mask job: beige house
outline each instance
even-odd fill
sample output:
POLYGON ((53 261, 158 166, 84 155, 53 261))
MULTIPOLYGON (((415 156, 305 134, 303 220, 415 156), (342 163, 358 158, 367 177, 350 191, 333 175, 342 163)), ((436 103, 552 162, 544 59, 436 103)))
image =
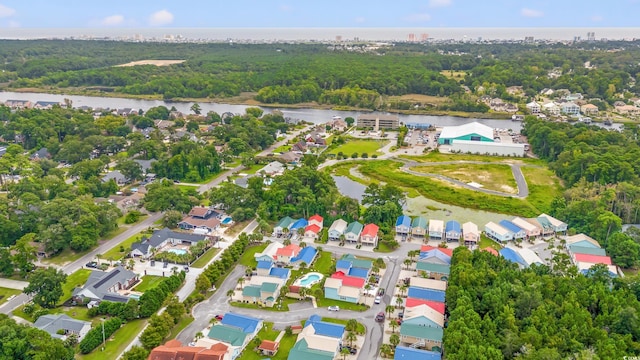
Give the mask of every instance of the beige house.
POLYGON ((597 115, 599 112, 599 110, 597 106, 592 104, 584 104, 586 105, 582 105, 580 109, 583 114, 588 115, 597 115))
POLYGON ((465 244, 470 244, 477 243, 480 239, 480 232, 477 225, 471 222, 467 222, 462 225, 462 229, 463 237, 465 244))
POLYGON ((621 114, 636 115, 640 114, 640 108, 632 105, 628 105, 624 104, 626 105, 615 107, 616 111, 620 113, 621 114))
POLYGON ((415 276, 410 278, 410 287, 416 287, 424 289, 431 289, 445 292, 447 288, 447 283, 446 281, 424 278, 415 276))
POLYGON ((518 217, 517 217, 510 221, 520 228, 524 230, 528 239, 537 238, 541 236, 542 229, 539 227, 529 222, 522 218, 518 217))

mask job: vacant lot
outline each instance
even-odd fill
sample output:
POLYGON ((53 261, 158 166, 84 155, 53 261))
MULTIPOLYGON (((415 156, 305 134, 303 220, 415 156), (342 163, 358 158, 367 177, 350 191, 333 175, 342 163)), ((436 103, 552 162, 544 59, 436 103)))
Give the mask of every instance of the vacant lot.
POLYGON ((512 164, 525 164, 545 166, 546 168, 546 164, 543 160, 527 158, 502 157, 496 156, 477 155, 469 154, 454 154, 448 153, 430 152, 429 154, 417 156, 402 155, 398 156, 401 158, 418 162, 437 162, 460 161, 473 161, 493 163, 512 164))
POLYGON ((118 67, 127 67, 141 65, 167 66, 175 64, 179 64, 184 62, 187 60, 140 60, 118 65, 115 66, 118 67))
POLYGON ((525 179, 528 185, 529 191, 528 201, 542 212, 547 213, 551 211, 551 203, 553 199, 561 195, 563 187, 559 178, 548 168, 528 167, 523 166, 521 169, 525 179))
POLYGON ((439 73, 448 78, 452 78, 458 80, 462 79, 466 76, 466 72, 464 71, 457 71, 447 70, 443 70, 439 73))
POLYGON ((387 143, 383 141, 369 140, 357 140, 351 139, 346 143, 339 146, 331 151, 330 154, 337 154, 340 152, 347 156, 352 156, 350 155, 357 152, 360 156, 362 153, 366 153, 370 155, 376 153, 378 149, 379 149, 387 143))
POLYGON ((423 173, 439 174, 466 183, 474 182, 482 185, 482 188, 512 194, 517 194, 518 190, 517 185, 512 173, 510 166, 499 164, 468 164, 463 163, 459 164, 422 166, 411 168, 411 170, 423 173))

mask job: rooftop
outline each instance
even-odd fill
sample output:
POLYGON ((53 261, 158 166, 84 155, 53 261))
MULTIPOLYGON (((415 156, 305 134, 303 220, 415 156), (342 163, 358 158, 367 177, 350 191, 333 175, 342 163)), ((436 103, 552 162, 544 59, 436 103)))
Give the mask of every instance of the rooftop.
POLYGON ((484 137, 489 139, 493 139, 494 132, 492 128, 483 124, 476 122, 469 123, 457 126, 445 126, 439 138, 455 138, 464 136, 470 134, 476 134, 484 137))

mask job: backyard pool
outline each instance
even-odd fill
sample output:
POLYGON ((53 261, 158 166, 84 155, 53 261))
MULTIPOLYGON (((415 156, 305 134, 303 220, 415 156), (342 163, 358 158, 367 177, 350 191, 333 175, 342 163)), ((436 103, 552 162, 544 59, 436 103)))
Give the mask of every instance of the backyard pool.
POLYGON ((187 254, 187 250, 183 249, 169 249, 166 251, 179 255, 183 255, 187 254))
POLYGON ((232 222, 232 218, 231 217, 227 217, 222 220, 221 224, 226 225, 230 224, 232 222))
POLYGON ((316 272, 313 272, 306 274, 297 280, 295 281, 293 285, 297 286, 301 286, 309 288, 313 285, 321 280, 321 279, 325 276, 321 274, 316 272))

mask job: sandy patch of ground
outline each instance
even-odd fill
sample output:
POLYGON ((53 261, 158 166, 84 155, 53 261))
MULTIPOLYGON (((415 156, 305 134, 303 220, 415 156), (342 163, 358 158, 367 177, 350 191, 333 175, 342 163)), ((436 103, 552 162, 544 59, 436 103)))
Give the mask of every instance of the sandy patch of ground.
POLYGON ((141 65, 167 66, 175 64, 179 64, 184 62, 187 60, 142 60, 138 61, 135 61, 124 64, 116 65, 116 67, 127 67, 141 65))

